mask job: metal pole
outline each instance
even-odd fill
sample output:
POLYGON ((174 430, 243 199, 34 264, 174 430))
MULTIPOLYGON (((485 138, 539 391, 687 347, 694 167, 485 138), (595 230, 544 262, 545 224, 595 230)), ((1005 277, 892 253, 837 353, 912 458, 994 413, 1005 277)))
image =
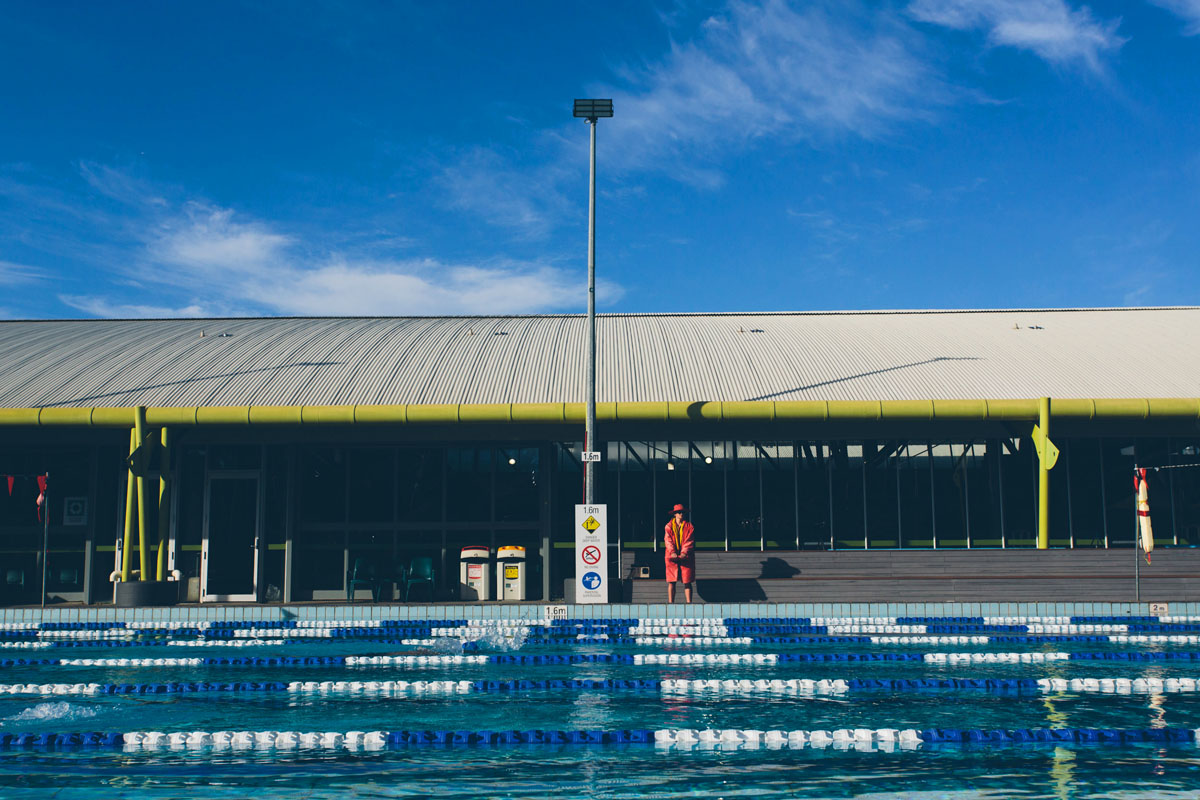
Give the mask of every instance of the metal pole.
MULTIPOLYGON (((131 568, 133 522, 135 510, 135 477, 130 468, 127 473, 126 498, 122 547, 121 570, 121 582, 128 582, 131 568)), ((136 429, 131 428, 129 450, 131 456, 136 449, 136 429)))
MULTIPOLYGON (((588 311, 587 334, 587 390, 584 452, 589 451, 596 447, 595 434, 596 360, 595 281, 595 219, 596 135, 597 119, 588 119, 590 127, 590 169, 589 192, 588 253, 588 311)), ((594 503, 594 471, 592 462, 583 463, 585 482, 585 493, 584 502, 589 505, 594 503)))
MULTIPOLYGON (((1133 533, 1133 550, 1135 565, 1135 601, 1140 602, 1140 567, 1139 554, 1140 538, 1138 508, 1138 494, 1135 488, 1133 500, 1133 520, 1134 524, 1133 533)), ((1138 467, 1135 463, 1134 468, 1135 477, 1139 475, 1138 467)))
MULTIPOLYGON (((1047 459, 1044 452, 1039 454, 1038 491, 1038 530, 1037 549, 1048 549, 1050 520, 1049 471, 1047 464, 1047 459)), ((1050 398, 1044 397, 1039 399, 1039 425, 1046 449, 1049 448, 1050 432, 1050 398)))
MULTIPOLYGON (((136 477, 138 534, 139 550, 139 580, 144 581, 150 580, 148 569, 148 537, 146 529, 146 495, 145 478, 140 475, 136 477)), ((137 442, 137 448, 141 448, 145 443, 145 408, 139 405, 135 410, 135 434, 137 442)))
POLYGON ((45 609, 46 599, 47 567, 48 553, 48 528, 50 513, 49 486, 49 472, 45 472, 46 486, 43 492, 43 535, 42 570, 41 609, 45 609))
POLYGON ((167 549, 166 544, 169 536, 170 510, 169 482, 170 476, 170 444, 169 431, 168 427, 162 427, 160 435, 162 448, 161 454, 158 506, 158 539, 156 563, 156 581, 165 581, 165 570, 167 549))

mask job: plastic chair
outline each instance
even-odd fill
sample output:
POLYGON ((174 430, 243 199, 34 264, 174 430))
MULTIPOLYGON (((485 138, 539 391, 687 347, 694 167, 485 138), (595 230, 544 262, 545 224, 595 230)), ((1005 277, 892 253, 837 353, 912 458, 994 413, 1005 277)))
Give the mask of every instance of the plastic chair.
POLYGON ((375 579, 371 568, 363 558, 356 558, 353 569, 347 573, 347 602, 353 602, 357 588, 362 587, 370 589, 374 601, 379 602, 380 582, 375 579))
POLYGON ((434 588, 436 583, 432 557, 420 556, 412 559, 404 579, 405 591, 405 602, 409 602, 409 595, 413 585, 422 584, 428 584, 431 602, 434 598, 434 588))

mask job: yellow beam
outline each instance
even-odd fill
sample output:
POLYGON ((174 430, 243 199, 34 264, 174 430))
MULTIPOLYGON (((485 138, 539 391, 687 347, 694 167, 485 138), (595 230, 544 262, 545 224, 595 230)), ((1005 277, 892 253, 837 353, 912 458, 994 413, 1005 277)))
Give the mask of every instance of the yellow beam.
MULTIPOLYGON (((832 421, 983 421, 1036 422, 1040 420, 1038 399, 928 399, 922 400, 850 401, 776 401, 610 402, 597 404, 597 417, 603 421, 642 422, 734 422, 759 421, 817 422, 832 421)), ((565 424, 583 423, 583 403, 488 403, 464 404, 146 407, 144 423, 152 427, 206 426, 387 425, 565 424)), ((1101 399, 1055 399, 1053 417, 1058 420, 1106 420, 1119 421, 1200 420, 1200 398, 1101 399)), ((51 408, 0 408, 0 427, 128 427, 133 409, 117 407, 51 408)))
MULTIPOLYGON (((126 497, 124 521, 122 560, 121 567, 121 580, 126 583, 129 579, 133 545, 132 534, 134 513, 135 491, 135 476, 130 468, 127 475, 126 497)), ((129 450, 131 457, 136 448, 136 432, 131 427, 129 435, 129 450)))
MULTIPOLYGON (((1038 534, 1037 549, 1048 549, 1049 535, 1049 510, 1050 506, 1049 487, 1049 459, 1043 456, 1039 458, 1039 496, 1038 534)), ((1050 435, 1050 400, 1047 396, 1038 400, 1039 418, 1038 424, 1042 434, 1048 442, 1050 435)))
POLYGON ((169 486, 170 464, 170 449, 169 428, 163 427, 160 433, 161 450, 158 507, 158 541, 156 559, 156 581, 165 581, 165 573, 166 551, 165 543, 169 535, 169 528, 170 516, 169 511, 170 501, 169 486))
MULTIPOLYGON (((145 479, 141 474, 136 477, 137 499, 137 509, 139 552, 139 579, 143 581, 149 580, 147 551, 148 545, 146 527, 146 512, 145 479)), ((145 407, 139 405, 135 410, 135 425, 134 430, 137 449, 145 445, 145 407)))

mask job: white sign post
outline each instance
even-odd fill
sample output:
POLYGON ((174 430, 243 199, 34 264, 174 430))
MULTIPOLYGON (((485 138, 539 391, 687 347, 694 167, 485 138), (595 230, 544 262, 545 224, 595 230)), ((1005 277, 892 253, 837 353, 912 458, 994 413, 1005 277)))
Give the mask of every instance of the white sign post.
POLYGON ((607 555, 607 506, 603 504, 575 505, 575 544, 576 562, 575 597, 577 603, 609 603, 607 555))

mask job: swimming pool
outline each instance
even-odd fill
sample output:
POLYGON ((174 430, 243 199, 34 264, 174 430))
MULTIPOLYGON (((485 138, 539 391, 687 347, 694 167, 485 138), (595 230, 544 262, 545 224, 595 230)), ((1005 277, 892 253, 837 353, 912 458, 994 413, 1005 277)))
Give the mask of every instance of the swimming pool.
POLYGON ((0 623, 0 784, 4 797, 113 795, 255 797, 650 797, 686 795, 732 797, 1192 797, 1200 786, 1200 616, 1151 617, 1144 614, 832 616, 775 608, 751 617, 744 606, 723 617, 596 616, 565 619, 480 619, 458 606, 430 620, 420 609, 356 609, 343 619, 270 619, 258 608, 253 619, 13 620, 0 623))

